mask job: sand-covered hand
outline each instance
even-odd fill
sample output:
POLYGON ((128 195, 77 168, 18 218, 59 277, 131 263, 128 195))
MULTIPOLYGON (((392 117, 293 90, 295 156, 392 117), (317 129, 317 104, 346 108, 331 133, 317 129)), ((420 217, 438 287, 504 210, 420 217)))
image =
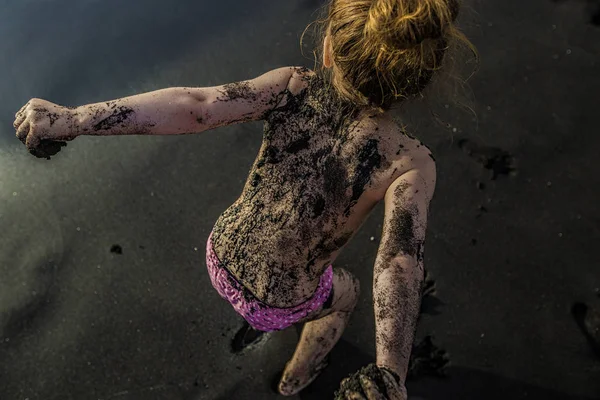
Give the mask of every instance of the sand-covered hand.
POLYGON ((349 377, 343 380, 335 396, 335 400, 407 400, 407 392, 405 387, 394 373, 390 372, 387 368, 379 367, 374 364, 370 364, 349 377))
POLYGON ((30 153, 38 157, 50 158, 48 157, 57 153, 61 147, 66 145, 65 141, 73 140, 76 136, 75 130, 76 126, 75 120, 76 114, 70 109, 41 99, 33 98, 22 107, 15 115, 15 120, 13 125, 16 130, 16 137, 26 146, 30 153))

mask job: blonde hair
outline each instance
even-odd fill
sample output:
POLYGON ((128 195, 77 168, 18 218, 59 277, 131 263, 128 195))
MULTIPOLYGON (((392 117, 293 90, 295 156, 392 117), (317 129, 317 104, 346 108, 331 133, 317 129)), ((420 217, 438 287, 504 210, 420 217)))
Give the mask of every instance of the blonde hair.
POLYGON ((451 42, 463 42, 476 55, 475 48, 455 24, 459 11, 459 0, 332 0, 329 4, 326 18, 317 22, 323 25, 320 42, 329 34, 333 66, 330 72, 330 83, 341 98, 361 106, 366 106, 382 112, 389 109, 393 104, 420 94, 430 82, 435 72, 442 68, 444 56, 451 42))

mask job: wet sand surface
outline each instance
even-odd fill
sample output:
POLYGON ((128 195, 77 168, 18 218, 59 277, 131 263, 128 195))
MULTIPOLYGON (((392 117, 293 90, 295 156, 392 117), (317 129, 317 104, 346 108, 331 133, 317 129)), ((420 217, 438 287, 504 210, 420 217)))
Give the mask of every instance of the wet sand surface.
MULTIPOLYGON (((261 142, 261 123, 250 123, 190 136, 78 138, 50 160, 33 158, 14 136, 13 115, 32 96, 71 106, 109 100, 170 86, 209 86, 255 77, 269 69, 286 65, 313 65, 309 46, 301 57, 298 39, 320 1, 154 1, 6 1, 0 6, 0 92, 5 94, 0 112, 0 400, 114 399, 123 400, 275 399, 271 384, 292 353, 299 333, 294 329, 266 335, 244 351, 233 351, 232 342, 243 322, 211 287, 204 260, 206 239, 217 217, 238 197, 261 142)), ((477 117, 437 104, 449 126, 427 122, 426 104, 413 104, 405 110, 415 134, 432 149, 438 163, 438 185, 430 217, 425 265, 431 279, 419 327, 409 393, 413 399, 600 399, 599 313, 600 263, 596 245, 600 239, 598 106, 600 97, 600 33, 597 1, 539 1, 492 0, 472 3, 473 12, 463 15, 466 31, 481 53, 481 70, 471 82, 477 117)), ((359 276, 364 291, 351 324, 331 356, 330 366, 298 399, 331 399, 341 379, 374 361, 375 343, 371 294, 372 270, 382 228, 383 206, 379 206, 335 263, 359 276)))

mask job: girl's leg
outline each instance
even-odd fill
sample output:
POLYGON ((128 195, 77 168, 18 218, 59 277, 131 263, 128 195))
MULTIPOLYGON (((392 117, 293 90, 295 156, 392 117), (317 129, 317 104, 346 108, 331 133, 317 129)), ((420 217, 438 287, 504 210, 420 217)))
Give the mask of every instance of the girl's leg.
POLYGON ((309 321, 305 325, 292 359, 287 363, 278 387, 279 392, 283 395, 290 396, 295 394, 310 384, 316 377, 324 360, 341 336, 357 303, 360 289, 359 281, 350 273, 344 269, 334 268, 331 304, 326 303, 322 309, 302 322, 309 321))

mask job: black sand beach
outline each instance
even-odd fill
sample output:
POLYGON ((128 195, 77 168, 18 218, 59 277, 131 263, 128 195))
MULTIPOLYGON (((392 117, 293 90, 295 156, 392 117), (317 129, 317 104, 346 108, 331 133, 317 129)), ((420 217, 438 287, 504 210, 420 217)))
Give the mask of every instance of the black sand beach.
MULTIPOLYGON (((30 156, 11 128, 15 112, 33 96, 68 106, 104 101, 171 86, 210 86, 254 77, 283 65, 313 65, 309 39, 302 57, 298 38, 323 2, 314 0, 194 1, 77 1, 5 0, 0 7, 0 232, 0 400, 161 400, 276 399, 271 384, 293 352, 298 334, 295 329, 266 335, 255 346, 233 353, 231 343, 243 322, 211 287, 204 260, 206 239, 217 217, 236 199, 261 143, 261 123, 238 125, 196 135, 157 137, 78 138, 49 161, 30 156)), ((474 2, 462 15, 463 28, 480 51, 481 69, 469 83, 475 98, 473 114, 458 109, 445 99, 432 102, 447 126, 431 121, 427 103, 414 103, 403 111, 412 132, 432 149, 438 164, 438 184, 430 215, 425 262, 431 280, 418 329, 418 345, 408 388, 411 399, 505 399, 581 400, 600 399, 600 256, 600 176, 598 112, 600 101, 600 5, 598 1, 492 0, 474 2)), ((374 325, 371 297, 372 270, 382 227, 383 208, 381 204, 335 263, 360 277, 363 289, 357 312, 320 378, 296 399, 331 399, 343 378, 374 361, 374 325)))

